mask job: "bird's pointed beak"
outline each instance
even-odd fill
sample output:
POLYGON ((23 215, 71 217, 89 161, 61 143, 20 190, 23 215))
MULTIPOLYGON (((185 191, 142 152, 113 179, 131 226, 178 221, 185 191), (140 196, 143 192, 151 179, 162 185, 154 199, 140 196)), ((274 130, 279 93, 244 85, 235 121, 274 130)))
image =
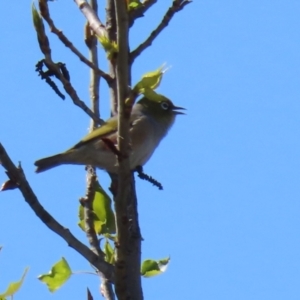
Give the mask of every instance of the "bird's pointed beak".
POLYGON ((180 114, 185 115, 185 113, 184 112, 176 111, 179 110, 187 110, 185 108, 176 106, 172 106, 174 107, 172 109, 175 114, 180 114))

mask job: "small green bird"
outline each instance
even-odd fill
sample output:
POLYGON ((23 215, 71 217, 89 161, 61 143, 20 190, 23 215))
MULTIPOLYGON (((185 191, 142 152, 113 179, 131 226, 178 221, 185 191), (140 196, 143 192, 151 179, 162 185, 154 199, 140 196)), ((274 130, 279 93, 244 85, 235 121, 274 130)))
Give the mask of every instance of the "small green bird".
MULTIPOLYGON (((130 118, 130 133, 131 143, 130 166, 132 170, 139 166, 143 166, 149 159, 160 142, 174 123, 176 115, 184 113, 176 110, 183 110, 184 108, 175 106, 169 99, 165 98, 158 100, 150 100, 144 97, 133 106, 130 118)), ((115 116, 106 121, 103 125, 87 135, 78 143, 73 147, 65 152, 49 157, 38 160, 34 163, 37 167, 36 172, 39 173, 63 164, 88 165, 92 165, 111 173, 116 173, 118 169, 117 158, 110 145, 117 145, 117 128, 118 124, 117 117, 115 116)))

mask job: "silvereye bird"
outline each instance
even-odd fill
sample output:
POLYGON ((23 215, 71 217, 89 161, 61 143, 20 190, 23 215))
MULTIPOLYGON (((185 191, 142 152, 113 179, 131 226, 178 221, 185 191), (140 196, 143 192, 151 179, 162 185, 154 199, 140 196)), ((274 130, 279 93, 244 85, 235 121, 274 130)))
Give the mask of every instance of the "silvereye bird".
MULTIPOLYGON (((130 118, 130 143, 131 147, 130 160, 130 166, 133 171, 138 166, 143 166, 149 159, 160 142, 174 123, 176 115, 184 113, 177 111, 185 108, 175 106, 169 99, 165 98, 161 100, 150 100, 144 97, 133 106, 130 118)), ((116 173, 118 169, 116 154, 112 150, 109 144, 117 145, 117 127, 118 123, 116 115, 106 121, 103 125, 87 135, 78 143, 73 147, 65 152, 49 157, 41 159, 34 163, 37 167, 36 172, 38 173, 63 164, 88 165, 92 165, 111 173, 116 173)))

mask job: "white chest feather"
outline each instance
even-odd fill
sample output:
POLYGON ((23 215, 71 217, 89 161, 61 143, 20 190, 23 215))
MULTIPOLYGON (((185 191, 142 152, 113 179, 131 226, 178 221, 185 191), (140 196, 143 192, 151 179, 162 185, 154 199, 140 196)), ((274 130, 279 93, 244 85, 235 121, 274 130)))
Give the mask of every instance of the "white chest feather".
POLYGON ((136 166, 143 165, 148 161, 164 136, 166 135, 168 130, 170 126, 162 126, 165 124, 159 124, 151 119, 145 116, 141 116, 141 117, 135 120, 132 127, 131 132, 132 154, 131 152, 130 163, 132 168, 135 168, 136 166))

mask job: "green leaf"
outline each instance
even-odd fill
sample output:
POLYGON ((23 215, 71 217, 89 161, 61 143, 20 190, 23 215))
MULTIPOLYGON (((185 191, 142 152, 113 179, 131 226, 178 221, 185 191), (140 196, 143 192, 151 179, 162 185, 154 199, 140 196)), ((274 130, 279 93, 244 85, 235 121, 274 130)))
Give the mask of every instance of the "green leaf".
POLYGON ((152 90, 156 89, 159 85, 161 81, 163 75, 165 71, 163 68, 165 67, 163 66, 152 72, 149 72, 143 75, 141 80, 135 85, 134 90, 136 93, 140 94, 144 93, 144 91, 148 89, 152 90))
POLYGON ((139 0, 138 0, 129 0, 128 3, 128 10, 133 10, 138 8, 143 5, 142 4, 139 0))
POLYGON ((54 265, 51 269, 48 274, 43 274, 38 277, 38 279, 47 285, 50 292, 54 292, 55 291, 63 285, 70 277, 72 273, 70 267, 64 257, 61 260, 54 265))
POLYGON ((104 49, 107 54, 107 58, 110 60, 114 57, 117 52, 118 54, 118 46, 116 42, 114 41, 110 41, 108 37, 106 36, 98 36, 98 39, 100 43, 104 49))
POLYGON ((164 259, 158 260, 152 260, 150 259, 146 260, 142 263, 141 270, 141 275, 144 277, 150 277, 158 275, 166 271, 170 259, 169 257, 164 259))
POLYGON ((98 234, 102 234, 107 233, 113 234, 116 232, 115 223, 115 218, 114 213, 111 206, 112 206, 112 202, 110 198, 100 185, 98 181, 96 184, 96 190, 94 202, 93 209, 96 215, 102 223, 102 225, 101 229, 98 234))
POLYGON ((108 233, 104 234, 104 237, 112 241, 112 242, 116 242, 116 236, 115 235, 107 234, 108 233))
POLYGON ((105 259, 108 263, 113 264, 115 263, 115 259, 114 250, 111 245, 108 241, 107 239, 106 239, 104 247, 105 259))
POLYGON ((21 287, 27 273, 29 269, 30 268, 26 268, 20 280, 19 281, 10 283, 6 291, 2 294, 0 294, 0 299, 5 299, 5 297, 11 296, 15 294, 20 288, 21 287))
POLYGON ((44 36, 44 32, 45 32, 44 26, 42 18, 36 8, 33 2, 32 7, 32 17, 34 26, 39 36, 44 36))
MULTIPOLYGON (((116 232, 115 223, 115 218, 114 213, 111 207, 112 203, 110 198, 100 185, 99 182, 96 182, 95 187, 95 196, 93 202, 93 206, 94 228, 97 234, 113 234, 116 232)), ((79 211, 79 218, 80 220, 78 224, 81 229, 85 231, 84 210, 83 206, 80 204, 79 211)))
MULTIPOLYGON (((80 203, 79 210, 79 219, 80 219, 78 223, 79 227, 84 231, 86 230, 85 225, 84 212, 84 208, 80 203)), ((104 222, 101 222, 93 210, 93 217, 94 229, 97 234, 101 231, 103 223, 104 222)))

